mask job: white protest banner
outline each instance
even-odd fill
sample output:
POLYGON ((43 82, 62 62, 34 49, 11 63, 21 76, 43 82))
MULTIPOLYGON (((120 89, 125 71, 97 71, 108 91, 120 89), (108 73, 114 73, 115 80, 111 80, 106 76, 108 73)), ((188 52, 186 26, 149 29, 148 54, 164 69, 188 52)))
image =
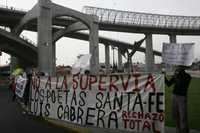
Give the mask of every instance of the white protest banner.
POLYGON ((91 56, 91 54, 87 54, 83 55, 73 64, 72 69, 72 74, 76 74, 80 72, 83 73, 84 73, 85 70, 89 69, 89 65, 91 56))
POLYGON ((130 131, 141 132, 151 132, 164 133, 164 123, 165 119, 164 108, 165 107, 164 100, 164 76, 159 74, 132 74, 128 75, 97 75, 99 76, 91 75, 75 75, 55 78, 49 77, 48 78, 42 77, 41 78, 35 77, 33 78, 31 87, 32 93, 30 97, 31 102, 30 111, 33 115, 47 117, 61 120, 86 126, 92 126, 101 128, 130 131))
POLYGON ((179 65, 188 66, 192 65, 194 58, 194 43, 163 43, 162 54, 162 59, 164 63, 174 65, 179 65))
POLYGON ((16 79, 16 86, 15 93, 18 97, 22 98, 23 96, 27 81, 27 79, 22 77, 23 76, 17 76, 16 79))

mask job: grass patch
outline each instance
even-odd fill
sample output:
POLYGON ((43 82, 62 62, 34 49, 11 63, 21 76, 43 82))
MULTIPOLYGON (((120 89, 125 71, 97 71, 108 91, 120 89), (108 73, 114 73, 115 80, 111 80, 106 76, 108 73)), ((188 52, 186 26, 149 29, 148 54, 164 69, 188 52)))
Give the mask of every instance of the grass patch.
MULTIPOLYGON (((188 91, 188 117, 189 125, 190 129, 195 129, 200 130, 200 123, 199 125, 200 119, 200 78, 192 78, 188 91)), ((166 126, 175 126, 175 124, 172 118, 171 113, 172 115, 171 108, 171 96, 173 88, 174 87, 166 87, 165 92, 165 103, 166 121, 166 126)))

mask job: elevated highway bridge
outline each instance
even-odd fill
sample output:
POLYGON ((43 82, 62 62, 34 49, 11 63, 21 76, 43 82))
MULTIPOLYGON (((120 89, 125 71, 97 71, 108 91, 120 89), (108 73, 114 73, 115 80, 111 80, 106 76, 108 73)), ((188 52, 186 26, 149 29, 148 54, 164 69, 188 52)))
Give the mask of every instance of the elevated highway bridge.
MULTIPOLYGON (((0 47, 2 51, 9 53, 15 56, 20 58, 26 62, 30 62, 36 66, 37 64, 37 49, 36 45, 31 47, 32 52, 30 52, 35 54, 30 55, 29 52, 25 53, 23 52, 19 52, 19 51, 23 49, 20 47, 20 43, 14 43, 16 44, 15 46, 11 52, 11 47, 8 46, 14 45, 9 43, 14 39, 14 41, 17 37, 20 40, 25 40, 23 41, 27 42, 26 39, 20 38, 14 34, 10 32, 10 33, 6 31, 1 28, 0 30, 2 37, 1 37, 3 42, 2 42, 0 47), (6 37, 6 35, 10 35, 9 41, 3 41, 4 39, 4 33, 6 37), (28 55, 29 54, 29 56, 21 56, 20 54, 24 54, 28 55), (12 51, 16 49, 17 52, 12 51), (24 57, 28 58, 26 59, 24 59, 24 57), (11 38, 13 37, 14 35, 14 38, 11 38)), ((0 25, 4 27, 10 27, 10 29, 13 29, 19 22, 27 12, 26 11, 13 8, 9 8, 1 7, 0 10, 0 25)), ((111 45, 115 47, 118 47, 123 45, 124 48, 129 49, 133 49, 133 45, 130 43, 124 42, 117 40, 99 36, 99 42, 106 45, 111 45)), ((55 32, 62 28, 63 27, 69 26, 69 25, 74 23, 77 21, 74 19, 67 19, 66 21, 66 18, 59 18, 54 21, 54 24, 60 26, 58 27, 54 27, 53 30, 55 32)), ((88 36, 90 35, 80 32, 75 32, 77 33, 73 33, 65 35, 66 37, 79 39, 83 40, 88 41, 88 36)), ((25 29, 29 31, 32 31, 37 32, 37 27, 36 20, 33 20, 25 26, 25 29)), ((141 52, 145 52, 145 48, 144 47, 140 47, 136 49, 133 50, 141 52)), ((161 54, 159 51, 155 51, 154 49, 154 55, 157 56, 161 56, 161 54)), ((26 45, 22 44, 22 47, 25 47, 30 45, 34 43, 28 43, 31 41, 28 41, 28 42, 26 45)))
MULTIPOLYGON (((128 48, 133 49, 134 47, 131 43, 127 43, 106 38, 100 37, 98 35, 98 30, 109 31, 125 32, 132 33, 138 33, 145 34, 146 38, 146 48, 136 47, 134 50, 145 52, 147 71, 153 71, 154 55, 162 55, 157 51, 153 51, 152 34, 165 34, 169 35, 171 44, 176 42, 176 35, 200 35, 200 17, 196 16, 179 16, 165 15, 142 13, 122 11, 116 10, 85 6, 82 13, 53 3, 49 0, 43 1, 39 0, 37 4, 30 10, 28 12, 20 10, 16 10, 15 8, 0 8, 0 26, 10 27, 13 34, 19 35, 23 30, 36 31, 38 32, 38 47, 37 49, 39 62, 38 60, 39 69, 48 73, 52 73, 53 63, 55 66, 55 42, 64 36, 69 37, 90 41, 90 52, 92 56, 90 63, 92 67, 94 73, 98 70, 99 55, 98 50, 98 42, 105 44, 107 46, 112 45, 117 46, 120 52, 120 48, 128 48), (88 35, 81 32, 76 32, 82 30, 90 30, 88 35), (51 57, 49 62, 44 56, 51 57), (48 11, 44 10, 48 9, 48 11)), ((109 68, 109 58, 106 58, 106 63, 109 68)), ((108 51, 109 47, 106 47, 107 55, 105 56, 110 56, 108 51)), ((122 63, 121 60, 117 62, 122 63)), ((121 58, 120 55, 118 61, 121 58)))
MULTIPOLYGON (((37 66, 37 56, 38 58, 37 48, 36 44, 35 44, 26 38, 22 36, 18 36, 1 28, 0 29, 0 50, 6 53, 8 53, 14 56, 19 58, 26 63, 28 63, 28 66, 37 66)), ((133 49, 133 46, 130 44, 129 43, 103 37, 99 37, 99 42, 106 45, 112 45, 115 47, 120 47, 118 46, 123 45, 128 49, 133 49)), ((67 37, 72 38, 79 39, 83 40, 88 41, 88 34, 79 32, 75 33, 74 33, 67 35, 67 37)), ((140 47, 136 49, 134 51, 145 52, 145 48, 144 47, 140 47)), ((161 52, 157 51, 154 51, 154 55, 159 56, 161 56, 161 52)), ((33 31, 32 29, 31 31, 33 31)))
POLYGON ((146 13, 134 12, 117 10, 111 9, 102 8, 96 7, 86 6, 84 7, 83 8, 83 12, 87 14, 92 15, 98 16, 98 21, 101 30, 117 31, 135 33, 146 33, 148 32, 154 34, 165 34, 170 35, 168 34, 185 35, 200 35, 200 17, 198 16, 180 16, 170 15, 156 14, 146 13))
POLYGON ((20 63, 26 63, 26 66, 37 66, 37 48, 34 44, 29 41, 28 41, 24 38, 22 38, 18 36, 0 28, 0 50, 2 51, 10 54, 21 59, 22 62, 20 63))
MULTIPOLYGON (((99 25, 99 30, 108 31, 126 32, 133 33, 139 33, 143 34, 149 32, 147 33, 158 34, 164 34, 171 35, 169 34, 182 35, 200 35, 200 17, 198 16, 180 16, 170 15, 154 14, 146 13, 132 12, 124 11, 109 9, 94 7, 89 6, 85 6, 83 9, 83 13, 87 13, 86 14, 98 16, 98 20, 97 22, 99 25)), ((27 12, 26 11, 13 8, 10 8, 0 7, 0 25, 13 28, 17 25, 27 12)), ((61 27, 66 27, 73 23, 74 23, 78 20, 68 17, 60 17, 53 20, 53 25, 61 27)), ((33 20, 27 24, 25 28, 28 30, 32 30, 35 29, 36 25, 36 20, 33 20)))

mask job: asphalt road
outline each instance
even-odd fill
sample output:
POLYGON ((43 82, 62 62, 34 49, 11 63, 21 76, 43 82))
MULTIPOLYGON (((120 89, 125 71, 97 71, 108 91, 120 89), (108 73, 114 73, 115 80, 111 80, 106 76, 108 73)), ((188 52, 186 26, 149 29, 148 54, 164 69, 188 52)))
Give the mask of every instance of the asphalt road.
POLYGON ((8 90, 3 88, 0 88, 0 133, 67 133, 67 131, 63 129, 50 125, 44 122, 33 119, 33 117, 31 116, 26 115, 22 114, 22 112, 19 106, 16 102, 12 102, 11 99, 12 95, 10 91, 9 93, 8 90))

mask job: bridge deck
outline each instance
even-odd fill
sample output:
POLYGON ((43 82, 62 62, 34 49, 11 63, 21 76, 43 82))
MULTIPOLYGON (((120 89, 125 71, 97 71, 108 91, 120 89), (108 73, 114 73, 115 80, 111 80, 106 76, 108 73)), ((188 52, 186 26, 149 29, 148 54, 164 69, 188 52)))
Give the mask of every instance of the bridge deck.
MULTIPOLYGON (((196 16, 175 16, 169 15, 149 14, 145 13, 129 12, 120 11, 116 10, 93 7, 86 6, 85 8, 84 6, 84 13, 96 15, 99 17, 99 30, 112 31, 124 32, 137 33, 143 33, 162 34, 166 34, 187 35, 200 35, 200 17, 196 16)), ((16 25, 26 13, 26 11, 13 8, 10 8, 0 7, 0 25, 3 26, 12 27, 16 26, 16 25)), ((53 24, 57 26, 63 26, 65 27, 72 23, 76 20, 65 17, 66 18, 60 17, 62 18, 57 18, 53 20, 53 24)), ((35 25, 36 21, 32 21, 26 25, 28 26, 26 27, 31 28, 35 25)))
POLYGON ((200 17, 198 16, 183 16, 167 15, 155 14, 145 13, 133 12, 123 11, 111 9, 102 8, 87 6, 86 5, 83 9, 84 13, 98 16, 99 20, 99 23, 123 25, 139 26, 144 27, 162 28, 179 29, 193 29, 199 30, 200 28, 200 17))

